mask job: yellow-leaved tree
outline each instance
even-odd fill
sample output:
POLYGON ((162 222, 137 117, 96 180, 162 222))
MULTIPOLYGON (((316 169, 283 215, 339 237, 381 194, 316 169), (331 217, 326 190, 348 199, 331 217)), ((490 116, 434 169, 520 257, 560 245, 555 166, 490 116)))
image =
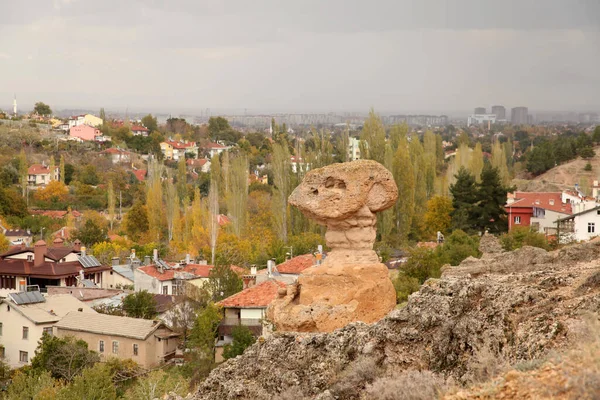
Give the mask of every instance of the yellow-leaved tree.
POLYGON ((35 199, 40 201, 49 202, 62 202, 66 200, 68 195, 68 187, 63 183, 59 181, 54 180, 49 183, 43 188, 37 190, 35 194, 35 199))

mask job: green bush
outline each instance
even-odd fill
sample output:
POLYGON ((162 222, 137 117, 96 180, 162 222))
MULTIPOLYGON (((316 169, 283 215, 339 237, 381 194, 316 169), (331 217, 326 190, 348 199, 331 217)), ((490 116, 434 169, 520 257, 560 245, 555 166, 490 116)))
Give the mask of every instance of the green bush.
POLYGON ((404 272, 400 271, 397 277, 393 279, 393 284, 396 291, 397 303, 399 304, 405 302, 410 294, 419 290, 420 286, 418 279, 408 276, 404 272))
POLYGON ((591 163, 588 162, 585 166, 584 169, 586 171, 592 171, 592 167, 591 163))
POLYGON ((547 239, 544 234, 531 231, 528 227, 514 227, 511 231, 500 236, 500 241, 504 250, 511 251, 520 248, 524 245, 542 248, 548 250, 550 247, 547 239))
POLYGON ((441 264, 449 264, 455 266, 459 264, 465 259, 470 256, 479 257, 480 255, 478 248, 479 244, 479 238, 476 236, 470 236, 462 230, 455 230, 446 239, 443 245, 436 248, 436 253, 440 260, 441 264))
POLYGON ((404 273, 408 277, 414 278, 421 284, 431 277, 436 278, 440 277, 441 272, 440 269, 443 264, 442 263, 436 252, 429 249, 421 248, 415 248, 410 251, 410 256, 405 264, 401 266, 400 274, 404 273))

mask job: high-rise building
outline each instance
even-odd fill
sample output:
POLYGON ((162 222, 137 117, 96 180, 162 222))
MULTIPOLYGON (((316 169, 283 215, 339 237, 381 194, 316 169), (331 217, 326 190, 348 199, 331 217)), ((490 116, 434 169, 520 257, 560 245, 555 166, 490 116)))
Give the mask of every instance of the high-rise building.
POLYGON ((474 114, 477 115, 487 114, 486 113, 486 108, 484 107, 476 107, 474 110, 474 114))
POLYGON ((499 120, 506 120, 506 110, 504 106, 500 105, 493 105, 491 109, 491 113, 496 115, 496 119, 499 120))
POLYGON ((523 125, 528 123, 528 108, 526 107, 515 107, 511 109, 511 123, 514 125, 523 125))

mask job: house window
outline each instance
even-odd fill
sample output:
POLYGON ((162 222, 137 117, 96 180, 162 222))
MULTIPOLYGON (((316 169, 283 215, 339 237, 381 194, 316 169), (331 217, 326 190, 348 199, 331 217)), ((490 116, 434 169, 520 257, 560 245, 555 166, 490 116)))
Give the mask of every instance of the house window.
POLYGON ((21 363, 28 363, 28 352, 22 351, 20 351, 19 354, 19 359, 21 363))
POLYGON ((43 334, 46 334, 50 336, 53 336, 53 328, 51 327, 47 327, 43 328, 43 334))
POLYGON ((521 222, 521 217, 519 216, 515 216, 514 219, 514 223, 516 224, 520 224, 521 222))
POLYGON ((100 353, 104 353, 104 342, 105 341, 101 340, 99 342, 99 351, 100 353))
POLYGON ((600 215, 600 209, 598 210, 597 211, 597 215, 600 215))
POLYGON ((113 341, 112 344, 112 353, 114 354, 118 354, 119 342, 117 341, 113 341))
POLYGON ((163 286, 162 289, 163 295, 167 295, 168 293, 168 286, 163 286))
POLYGON ((138 351, 139 349, 138 344, 133 344, 133 355, 136 356, 138 355, 138 351))
POLYGON ((22 332, 22 339, 27 340, 28 338, 29 328, 27 327, 23 327, 22 332))
POLYGON ((31 262, 32 260, 33 262, 33 255, 27 255, 27 261, 31 262))
POLYGON ((595 223, 591 222, 589 222, 588 225, 588 233, 595 233, 595 223))

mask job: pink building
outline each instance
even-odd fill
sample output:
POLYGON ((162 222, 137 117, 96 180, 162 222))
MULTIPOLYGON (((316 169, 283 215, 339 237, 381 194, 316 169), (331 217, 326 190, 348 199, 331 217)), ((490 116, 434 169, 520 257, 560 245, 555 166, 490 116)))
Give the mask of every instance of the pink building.
POLYGON ((96 137, 103 136, 99 129, 97 129, 88 125, 80 125, 78 126, 74 126, 70 128, 70 136, 73 137, 80 138, 81 140, 92 141, 96 140, 96 137))

